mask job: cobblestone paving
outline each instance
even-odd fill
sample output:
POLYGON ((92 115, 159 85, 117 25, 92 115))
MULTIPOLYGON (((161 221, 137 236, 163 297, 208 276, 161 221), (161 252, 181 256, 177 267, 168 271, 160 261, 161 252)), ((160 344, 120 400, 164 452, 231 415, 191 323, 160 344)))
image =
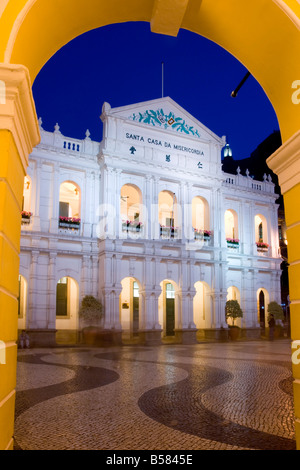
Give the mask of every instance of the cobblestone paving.
POLYGON ((273 450, 295 450, 290 340, 279 340, 274 342, 262 341, 227 343, 206 343, 194 345, 165 345, 153 348, 148 347, 128 346, 117 348, 64 348, 19 351, 15 429, 16 448, 26 450, 62 450, 73 449, 96 450, 224 450, 248 449, 273 450))

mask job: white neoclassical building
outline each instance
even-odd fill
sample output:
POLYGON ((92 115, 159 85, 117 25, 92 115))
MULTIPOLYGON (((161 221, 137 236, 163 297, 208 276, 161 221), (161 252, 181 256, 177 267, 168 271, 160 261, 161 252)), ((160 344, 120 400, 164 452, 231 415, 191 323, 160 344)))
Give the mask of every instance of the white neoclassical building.
POLYGON ((222 171, 221 153, 227 141, 213 133, 169 97, 112 109, 106 102, 102 108, 103 139, 100 143, 91 140, 88 130, 84 141, 65 137, 57 124, 53 133, 43 130, 41 121, 41 142, 30 156, 28 172, 24 185, 20 266, 19 328, 28 330, 36 342, 46 342, 58 332, 61 337, 77 333, 80 329, 78 310, 84 296, 91 295, 100 300, 104 310, 103 329, 114 333, 116 337, 139 337, 148 344, 157 342, 166 337, 175 337, 177 341, 192 342, 199 338, 220 338, 228 326, 225 319, 225 304, 228 299, 238 299, 244 313, 239 325, 245 335, 255 337, 266 322, 267 305, 272 300, 280 302, 281 257, 279 253, 277 199, 271 179, 265 175, 264 181, 256 181, 247 174, 228 175, 222 171))

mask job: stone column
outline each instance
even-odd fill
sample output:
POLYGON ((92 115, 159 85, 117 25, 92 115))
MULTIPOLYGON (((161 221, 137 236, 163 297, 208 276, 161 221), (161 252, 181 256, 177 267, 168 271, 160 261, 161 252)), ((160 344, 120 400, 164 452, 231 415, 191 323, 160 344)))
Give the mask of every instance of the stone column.
POLYGON ((38 263, 39 251, 32 251, 32 252, 29 281, 28 284, 28 314, 27 323, 28 329, 37 329, 37 314, 36 307, 37 303, 36 298, 37 289, 38 269, 38 263))
POLYGON ((143 214, 144 230, 144 238, 147 239, 151 239, 152 237, 152 220, 151 207, 153 198, 152 195, 152 178, 150 175, 146 175, 145 178, 145 193, 143 202, 144 208, 143 214))
POLYGON ((84 192, 85 192, 84 196, 85 200, 82 199, 82 192, 83 188, 81 188, 81 223, 83 227, 83 236, 87 237, 91 237, 92 223, 92 217, 91 208, 93 203, 92 194, 92 189, 94 185, 94 174, 88 169, 85 176, 85 185, 84 192), (85 207, 83 206, 85 202, 85 207))
POLYGON ((56 261, 57 253, 49 253, 48 281, 48 308, 47 323, 49 329, 56 329, 56 288, 57 284, 56 275, 56 261))
POLYGON ((52 197, 50 201, 51 206, 52 210, 52 215, 50 221, 50 233, 57 234, 58 232, 59 210, 59 193, 60 189, 59 180, 59 166, 55 163, 53 167, 52 180, 52 197))
POLYGON ((32 230, 35 231, 39 231, 41 230, 40 223, 40 190, 41 178, 42 162, 38 161, 36 161, 35 174, 34 182, 35 182, 33 190, 34 190, 34 198, 33 217, 32 215, 33 223, 32 230))
POLYGON ((159 217, 159 212, 158 201, 159 191, 158 189, 159 177, 154 176, 156 177, 153 177, 153 184, 152 186, 153 190, 152 194, 153 198, 152 203, 150 215, 151 225, 151 238, 154 239, 159 240, 160 238, 159 217))
POLYGON ((83 255, 82 259, 81 276, 81 298, 82 298, 87 295, 91 295, 92 290, 92 286, 90 274, 90 256, 88 255, 83 255))
POLYGON ((140 329, 139 334, 141 341, 148 345, 157 345, 161 344, 161 337, 162 329, 159 323, 158 318, 158 299, 161 292, 160 290, 142 289, 140 291, 140 297, 142 305, 140 311, 140 329))
POLYGON ((195 290, 194 286, 191 286, 191 265, 186 261, 182 261, 181 266, 181 287, 175 291, 175 334, 179 341, 185 344, 189 344, 196 343, 196 335, 197 329, 193 317, 193 299, 195 294, 195 290))
POLYGON ((1 258, 0 273, 0 340, 5 349, 3 361, 5 364, 0 366, 0 450, 13 449, 15 390, 16 378, 17 330, 19 256, 21 227, 21 213, 24 178, 27 172, 28 158, 34 146, 38 144, 40 139, 39 128, 31 88, 31 83, 28 71, 25 67, 11 64, 0 64, 0 79, 2 83, 2 90, 0 104, 0 205, 0 254, 1 258))

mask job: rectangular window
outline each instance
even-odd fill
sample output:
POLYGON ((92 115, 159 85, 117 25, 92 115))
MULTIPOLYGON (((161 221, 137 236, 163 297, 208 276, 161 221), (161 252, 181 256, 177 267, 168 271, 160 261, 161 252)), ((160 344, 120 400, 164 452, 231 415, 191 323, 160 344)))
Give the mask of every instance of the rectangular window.
POLYGON ((59 216, 62 217, 69 217, 69 203, 60 201, 59 204, 59 216))
POLYGON ((166 298, 169 299, 174 299, 175 297, 175 291, 174 287, 171 283, 167 283, 169 284, 166 284, 166 298))
POLYGON ((139 298, 139 287, 137 282, 134 282, 133 285, 133 297, 135 298, 139 298))
POLYGON ((58 282, 57 287, 56 308, 56 315, 64 317, 68 316, 68 307, 67 303, 68 291, 68 282, 67 278, 63 278, 58 282))

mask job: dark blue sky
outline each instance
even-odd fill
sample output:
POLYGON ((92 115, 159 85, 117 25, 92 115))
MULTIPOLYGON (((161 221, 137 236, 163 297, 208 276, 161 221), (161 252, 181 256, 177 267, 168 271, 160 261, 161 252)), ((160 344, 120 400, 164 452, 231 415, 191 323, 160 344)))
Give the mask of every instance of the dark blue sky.
POLYGON ((162 94, 162 62, 164 62, 164 96, 169 96, 196 118, 219 136, 225 135, 232 148, 234 159, 246 158, 270 133, 279 128, 277 118, 273 108, 261 87, 251 75, 235 99, 231 98, 231 94, 247 72, 244 66, 226 51, 210 41, 196 34, 181 29, 177 38, 151 33, 149 23, 126 23, 104 27, 87 33, 75 39, 65 46, 52 57, 40 72, 33 85, 33 92, 38 114, 43 119, 43 128, 52 132, 57 121, 60 126, 60 130, 65 136, 84 139, 86 128, 90 130, 92 139, 100 141, 102 137, 102 126, 100 116, 103 102, 107 101, 114 107, 160 98, 162 94))

